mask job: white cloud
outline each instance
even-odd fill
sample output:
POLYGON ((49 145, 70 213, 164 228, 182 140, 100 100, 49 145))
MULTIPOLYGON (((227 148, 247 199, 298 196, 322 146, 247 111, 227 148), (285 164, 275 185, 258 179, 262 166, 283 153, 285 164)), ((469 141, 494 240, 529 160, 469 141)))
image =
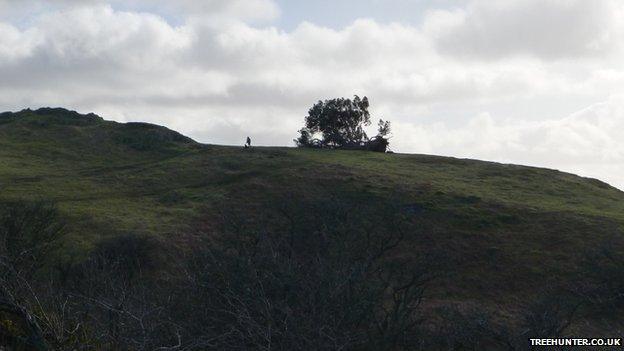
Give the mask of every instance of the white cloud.
POLYGON ((28 56, 32 54, 32 49, 38 45, 38 36, 33 30, 21 32, 12 25, 4 23, 0 23, 0 49, 0 62, 6 63, 10 63, 28 56))
POLYGON ((581 56, 602 56, 619 48, 622 39, 621 26, 623 5, 620 1, 608 0, 506 0, 498 1, 478 0, 472 2, 467 8, 452 11, 446 10, 432 11, 426 21, 425 28, 435 39, 438 48, 445 53, 476 58, 499 58, 514 55, 529 55, 547 59, 574 58, 581 56))
POLYGON ((587 176, 603 179, 624 190, 624 180, 621 176, 624 172, 624 142, 620 131, 624 129, 624 97, 613 97, 606 101, 594 104, 563 118, 546 121, 527 122, 517 121, 496 122, 490 115, 484 114, 474 117, 465 124, 454 128, 441 123, 424 126, 416 126, 409 124, 399 124, 395 130, 395 141, 399 148, 420 150, 424 153, 435 153, 460 157, 475 158, 510 163, 526 164, 566 170, 587 176))
POLYGON ((0 8, 15 13, 29 7, 28 19, 18 16, 0 23, 0 110, 50 105, 97 112, 110 119, 147 121, 164 124, 207 142, 235 144, 252 134, 256 143, 290 145, 309 106, 318 99, 355 94, 370 96, 374 115, 394 121, 393 149, 402 152, 425 152, 548 166, 595 176, 624 185, 624 179, 613 175, 614 165, 621 164, 624 147, 612 133, 622 126, 622 105, 617 98, 565 118, 560 117, 597 101, 603 101, 624 90, 624 58, 618 44, 624 25, 619 4, 606 0, 589 3, 580 1, 475 1, 463 9, 430 11, 421 26, 394 23, 384 24, 372 19, 359 19, 343 29, 332 29, 305 22, 288 32, 257 21, 270 19, 280 13, 272 0, 244 0, 179 1, 141 1, 39 1, 0 0, 0 8), (170 16, 183 16, 181 21, 171 20, 170 16))

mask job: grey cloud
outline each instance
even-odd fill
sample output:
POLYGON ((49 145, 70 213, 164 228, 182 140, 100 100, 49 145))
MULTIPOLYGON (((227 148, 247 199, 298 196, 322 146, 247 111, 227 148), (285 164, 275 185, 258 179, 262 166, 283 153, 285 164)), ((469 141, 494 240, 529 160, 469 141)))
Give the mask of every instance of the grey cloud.
POLYGON ((610 0, 587 1, 583 0, 509 0, 497 1, 475 0, 467 8, 453 11, 444 10, 430 13, 425 26, 435 39, 437 48, 445 54, 476 58, 495 59, 516 55, 528 55, 546 59, 576 58, 580 57, 605 55, 617 48, 622 38, 618 22, 622 22, 621 3, 610 0))

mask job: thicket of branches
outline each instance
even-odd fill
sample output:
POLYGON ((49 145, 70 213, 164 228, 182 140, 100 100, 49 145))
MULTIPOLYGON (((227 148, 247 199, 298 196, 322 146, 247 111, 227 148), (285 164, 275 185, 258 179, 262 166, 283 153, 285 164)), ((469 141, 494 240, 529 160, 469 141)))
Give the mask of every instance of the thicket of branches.
POLYGON ((377 224, 354 217, 351 208, 337 202, 333 206, 285 207, 279 216, 281 223, 249 224, 233 214, 224 214, 222 232, 217 236, 212 233, 198 233, 195 248, 187 258, 173 256, 156 238, 129 235, 114 237, 98 244, 89 257, 79 262, 50 265, 47 254, 64 231, 55 207, 45 204, 20 204, 8 206, 2 225, 2 285, 0 305, 0 343, 16 350, 76 350, 109 349, 145 350, 258 349, 363 349, 388 350, 412 346, 420 320, 418 310, 426 283, 431 279, 431 272, 423 266, 409 266, 390 259, 390 253, 400 245, 404 235, 399 218, 388 217, 386 222, 377 224), (312 218, 323 218, 315 227, 306 222, 312 218), (162 267, 162 262, 174 262, 167 267, 162 267))
POLYGON ((523 350, 529 337, 561 337, 579 315, 607 310, 614 315, 622 312, 622 258, 613 245, 607 245, 589 254, 581 279, 586 286, 539 292, 511 322, 499 319, 494 313, 458 304, 448 304, 426 313, 422 307, 426 289, 442 271, 438 268, 443 258, 405 258, 400 251, 405 238, 412 235, 398 211, 390 205, 379 213, 379 206, 369 208, 341 199, 327 199, 322 203, 284 202, 279 212, 269 219, 251 222, 241 214, 225 213, 218 219, 223 225, 215 232, 200 231, 193 236, 191 251, 182 256, 151 236, 124 235, 112 237, 97 244, 88 257, 76 262, 57 263, 51 255, 64 232, 63 222, 54 205, 42 203, 10 203, 0 209, 0 344, 11 350, 196 350, 212 349, 235 350, 480 350, 484 349, 523 350))
POLYGON ((420 321, 418 309, 426 283, 433 277, 426 265, 406 265, 392 259, 390 253, 400 245, 405 235, 401 220, 392 214, 382 224, 363 220, 364 213, 330 200, 322 205, 298 209, 291 204, 283 207, 280 217, 283 226, 273 222, 270 228, 247 223, 238 217, 226 216, 225 235, 203 246, 209 248, 196 254, 187 269, 192 282, 193 292, 181 307, 184 315, 204 322, 193 324, 196 329, 191 334, 202 336, 195 342, 201 347, 292 350, 349 350, 354 349, 391 350, 413 346, 415 333, 420 321))

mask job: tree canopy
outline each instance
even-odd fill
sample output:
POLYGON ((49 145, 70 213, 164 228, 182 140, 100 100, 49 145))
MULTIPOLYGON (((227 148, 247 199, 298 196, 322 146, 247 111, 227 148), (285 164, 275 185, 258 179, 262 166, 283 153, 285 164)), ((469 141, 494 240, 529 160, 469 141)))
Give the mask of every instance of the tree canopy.
POLYGON ((386 137, 390 132, 390 122, 381 120, 379 122, 378 136, 369 139, 363 128, 370 125, 369 101, 367 97, 360 98, 356 94, 353 99, 343 98, 337 98, 318 102, 311 107, 305 119, 305 127, 299 131, 300 137, 294 141, 299 147, 307 147, 341 148, 360 149, 368 149, 385 152, 389 143, 386 137))

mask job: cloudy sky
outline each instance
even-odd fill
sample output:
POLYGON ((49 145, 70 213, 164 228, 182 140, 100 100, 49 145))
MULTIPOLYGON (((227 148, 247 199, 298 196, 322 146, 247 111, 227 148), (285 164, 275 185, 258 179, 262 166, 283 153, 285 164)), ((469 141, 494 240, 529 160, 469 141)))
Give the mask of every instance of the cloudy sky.
POLYGON ((166 125, 205 143, 242 144, 248 134, 260 145, 291 145, 309 107, 318 99, 365 94, 371 101, 373 116, 391 120, 394 128, 391 146, 396 152, 438 154, 549 167, 598 178, 624 189, 624 24, 624 2, 617 0, 237 0, 0 0, 0 110, 60 106, 120 121, 145 121, 166 125))

